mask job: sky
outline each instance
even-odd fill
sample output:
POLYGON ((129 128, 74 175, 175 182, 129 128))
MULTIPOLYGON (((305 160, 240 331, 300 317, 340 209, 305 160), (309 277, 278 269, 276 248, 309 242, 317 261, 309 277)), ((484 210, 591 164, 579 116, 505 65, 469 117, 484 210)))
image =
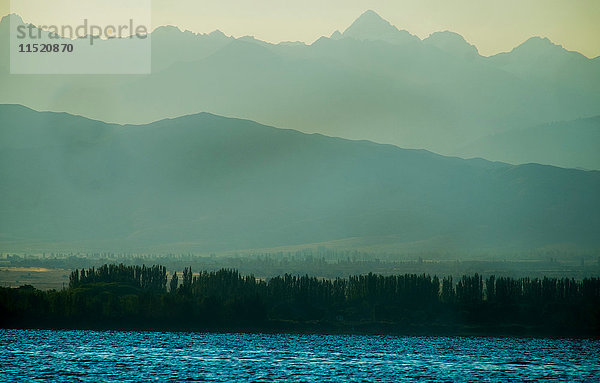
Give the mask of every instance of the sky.
MULTIPOLYGON (((342 31, 366 10, 371 9, 400 29, 404 29, 423 38, 436 31, 450 30, 459 33, 468 41, 477 46, 481 54, 489 55, 510 50, 532 36, 546 37, 569 50, 578 51, 589 57, 598 57, 600 53, 600 0, 369 0, 152 0, 152 26, 172 25, 199 33, 206 33, 218 29, 226 34, 238 37, 248 35, 270 42, 291 41, 301 41, 311 43, 323 35, 327 36, 336 30, 342 31)), ((43 10, 35 9, 27 15, 20 15, 28 22, 44 18, 43 10)), ((0 0, 0 15, 9 14, 11 7, 10 0, 0 0)), ((28 0, 11 0, 21 3, 28 0)), ((49 24, 53 20, 43 20, 49 24)))

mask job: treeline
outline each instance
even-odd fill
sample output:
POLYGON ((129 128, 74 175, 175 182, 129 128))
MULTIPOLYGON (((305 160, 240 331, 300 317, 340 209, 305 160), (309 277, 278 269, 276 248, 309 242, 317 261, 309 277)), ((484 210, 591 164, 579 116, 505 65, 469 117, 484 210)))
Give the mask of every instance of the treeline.
POLYGON ((71 272, 69 289, 43 292, 26 286, 16 289, 0 289, 0 322, 5 327, 132 328, 147 329, 289 331, 313 331, 427 333, 461 333, 543 335, 600 335, 600 279, 534 278, 482 277, 478 274, 463 277, 456 281, 449 277, 410 274, 387 276, 371 274, 332 279, 287 274, 265 280, 230 269, 194 274, 190 267, 169 277, 164 266, 127 266, 120 264, 71 272))
POLYGON ((123 264, 115 265, 114 264, 108 265, 105 264, 97 269, 93 267, 88 269, 75 270, 70 274, 69 281, 69 288, 76 288, 88 284, 103 282, 108 283, 112 282, 131 285, 143 289, 159 292, 165 291, 167 276, 167 272, 166 267, 157 265, 151 267, 141 266, 127 266, 123 264))

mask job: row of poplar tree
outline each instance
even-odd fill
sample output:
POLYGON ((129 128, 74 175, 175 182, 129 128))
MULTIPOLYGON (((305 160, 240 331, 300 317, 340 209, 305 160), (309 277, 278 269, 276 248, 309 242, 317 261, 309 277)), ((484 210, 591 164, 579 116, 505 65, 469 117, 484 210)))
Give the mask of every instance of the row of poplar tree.
POLYGON ((244 276, 235 270, 227 269, 212 272, 204 271, 194 274, 190 268, 185 268, 182 273, 172 273, 167 289, 168 272, 164 266, 128 266, 121 264, 72 271, 68 287, 73 288, 100 283, 113 283, 129 285, 152 292, 176 294, 187 296, 208 296, 222 298, 233 298, 241 296, 256 295, 270 301, 303 300, 332 304, 344 301, 366 300, 376 303, 401 303, 411 305, 420 305, 434 303, 477 303, 482 301, 504 303, 532 303, 570 301, 581 299, 594 301, 600 299, 600 278, 588 278, 580 280, 565 278, 518 278, 489 276, 484 280, 480 274, 466 275, 455 282, 452 277, 439 278, 435 276, 410 274, 385 276, 374 274, 351 276, 347 278, 326 279, 308 276, 295 276, 287 274, 266 280, 258 279, 251 275, 244 276))

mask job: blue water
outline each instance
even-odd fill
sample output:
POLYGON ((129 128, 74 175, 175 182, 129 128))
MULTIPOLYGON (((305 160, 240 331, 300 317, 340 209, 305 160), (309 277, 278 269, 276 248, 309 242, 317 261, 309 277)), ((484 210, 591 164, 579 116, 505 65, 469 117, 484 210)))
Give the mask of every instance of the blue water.
POLYGON ((395 382, 407 380, 436 381, 579 381, 600 382, 600 340, 575 340, 431 337, 286 335, 179 333, 23 330, 0 330, 0 382, 32 382, 41 381, 64 382, 129 382, 152 381, 165 382, 198 381, 367 381, 395 382))

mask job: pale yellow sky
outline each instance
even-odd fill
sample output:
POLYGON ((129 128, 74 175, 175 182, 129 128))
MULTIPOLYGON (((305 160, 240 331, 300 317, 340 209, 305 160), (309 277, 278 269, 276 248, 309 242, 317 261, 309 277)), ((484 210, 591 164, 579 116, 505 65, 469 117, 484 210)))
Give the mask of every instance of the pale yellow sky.
MULTIPOLYGON (((510 50, 532 36, 546 37, 570 50, 578 51, 589 57, 600 56, 600 0, 394 0, 200 0, 152 0, 152 22, 154 27, 167 24, 176 25, 183 29, 204 33, 219 29, 229 35, 237 36, 252 35, 259 39, 271 42, 290 41, 302 41, 311 43, 322 35, 330 35, 336 28, 342 31, 367 9, 372 9, 396 26, 424 38, 434 31, 449 30, 454 31, 464 36, 466 40, 477 46, 481 54, 488 55, 510 50)), ((10 12, 10 0, 0 0, 0 16, 10 12)), ((22 15, 26 22, 33 18, 43 18, 43 14, 22 15)), ((49 24, 53 20, 44 20, 49 24)))

